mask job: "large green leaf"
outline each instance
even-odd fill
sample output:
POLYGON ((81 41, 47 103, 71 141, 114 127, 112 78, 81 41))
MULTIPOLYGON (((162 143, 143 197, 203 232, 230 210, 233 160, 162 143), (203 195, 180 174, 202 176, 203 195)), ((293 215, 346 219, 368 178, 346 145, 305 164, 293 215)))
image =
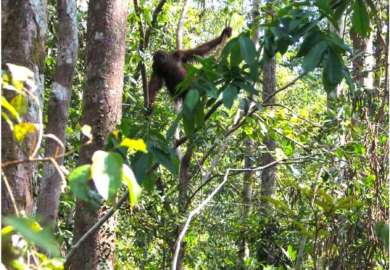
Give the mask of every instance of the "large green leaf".
POLYGON ((237 97, 238 93, 237 88, 232 85, 228 85, 223 92, 223 102, 225 107, 230 108, 232 107, 234 100, 237 97))
POLYGON ((89 164, 85 164, 87 165, 82 165, 76 168, 70 173, 68 177, 70 188, 76 198, 86 201, 88 200, 88 188, 89 190, 88 182, 91 178, 91 165, 89 164))
POLYGON ((123 161, 121 156, 117 153, 111 152, 107 152, 99 150, 94 153, 92 157, 91 174, 93 180, 97 190, 102 197, 107 200, 113 198, 119 188, 121 184, 122 178, 122 169, 123 161))
POLYGON ((149 148, 150 151, 153 156, 158 162, 160 164, 167 168, 171 173, 177 175, 178 173, 178 163, 176 159, 171 154, 164 151, 156 146, 151 145, 149 148))
POLYGON ((363 0, 355 0, 353 5, 352 24, 353 30, 361 35, 361 36, 366 37, 368 36, 370 30, 369 23, 369 16, 367 10, 367 8, 363 0))
POLYGON ((48 254, 55 256, 59 256, 60 254, 58 245, 54 238, 48 229, 43 229, 35 220, 31 218, 5 217, 3 221, 6 224, 12 227, 16 231, 22 235, 25 239, 30 241, 44 249, 45 249, 48 254))
POLYGON ((321 41, 314 46, 304 58, 303 63, 303 68, 305 72, 309 72, 311 71, 318 66, 322 59, 324 53, 328 46, 326 42, 325 41, 321 41))
POLYGON ((307 55, 310 50, 312 49, 315 44, 319 43, 322 37, 322 35, 320 31, 316 26, 305 38, 301 45, 299 50, 297 54, 297 57, 301 57, 307 55))
POLYGON ((255 62, 256 56, 256 49, 252 41, 249 37, 245 35, 241 35, 239 38, 240 50, 242 58, 244 59, 246 63, 250 66, 255 62))
POLYGON ((192 89, 186 94, 186 95, 184 103, 190 111, 194 111, 193 110, 199 101, 199 97, 200 97, 198 90, 192 89))
POLYGON ((324 86, 328 91, 331 90, 340 83, 344 76, 343 68, 343 64, 340 56, 331 50, 329 49, 327 52, 327 56, 324 65, 325 65, 323 73, 324 86))
POLYGON ((122 175, 123 173, 123 182, 127 185, 129 194, 129 198, 130 206, 133 207, 137 202, 142 190, 138 183, 132 170, 125 164, 123 164, 122 175))

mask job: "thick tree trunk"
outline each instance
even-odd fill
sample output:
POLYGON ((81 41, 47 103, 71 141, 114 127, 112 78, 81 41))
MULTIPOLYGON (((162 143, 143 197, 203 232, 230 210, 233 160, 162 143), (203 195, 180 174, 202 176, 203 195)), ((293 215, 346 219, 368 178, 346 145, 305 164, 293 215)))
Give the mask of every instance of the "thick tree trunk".
MULTIPOLYGON (((55 135, 65 146, 65 130, 68 117, 68 112, 71 94, 71 89, 73 74, 77 59, 78 43, 77 20, 77 9, 75 0, 58 0, 57 4, 58 18, 58 50, 56 70, 52 87, 52 92, 49 99, 48 110, 48 120, 46 133, 55 135)), ((54 224, 57 218, 59 202, 62 186, 66 183, 62 183, 61 178, 56 169, 52 163, 46 163, 44 167, 44 173, 38 198, 37 211, 37 215, 41 217, 44 224, 54 224)), ((58 156, 63 154, 65 149, 53 140, 47 139, 45 152, 45 156, 58 156)), ((56 159, 60 166, 63 162, 63 157, 56 159)))
MULTIPOLYGON (((123 74, 125 47, 125 36, 127 24, 128 0, 96 0, 89 2, 88 14, 86 59, 87 69, 87 79, 83 99, 83 109, 82 124, 91 126, 93 133, 93 143, 82 146, 80 150, 80 164, 90 163, 93 153, 97 150, 103 148, 107 137, 115 128, 121 118, 121 106, 123 86, 123 74)), ((109 222, 110 226, 106 226, 93 234, 84 242, 70 260, 70 268, 76 270, 84 270, 113 268, 113 256, 115 234, 113 230, 115 223, 112 218, 109 222)), ((105 210, 96 210, 92 209, 82 202, 78 201, 76 205, 74 236, 74 243, 95 223, 105 210)))
MULTIPOLYGON (((34 1, 30 0, 21 1, 3 0, 1 4, 2 18, 2 62, 25 66, 33 71, 36 88, 31 90, 41 102, 43 93, 43 84, 44 80, 43 75, 44 61, 46 53, 45 48, 45 37, 47 30, 47 5, 45 0, 38 0, 34 1)), ((2 180, 8 182, 16 202, 16 206, 19 210, 23 210, 28 214, 32 214, 33 206, 32 179, 36 166, 32 163, 21 163, 21 164, 4 168, 2 180)), ((2 121, 2 162, 6 161, 27 159, 33 152, 34 143, 38 140, 36 134, 27 137, 22 144, 18 146, 6 121, 2 121)), ((1 195, 2 211, 2 215, 15 213, 15 209, 10 197, 9 191, 5 187, 3 181, 1 195)), ((29 122, 38 123, 40 117, 37 105, 30 101, 28 112, 22 119, 29 122)), ((15 94, 4 90, 3 94, 7 99, 12 97, 15 94)))

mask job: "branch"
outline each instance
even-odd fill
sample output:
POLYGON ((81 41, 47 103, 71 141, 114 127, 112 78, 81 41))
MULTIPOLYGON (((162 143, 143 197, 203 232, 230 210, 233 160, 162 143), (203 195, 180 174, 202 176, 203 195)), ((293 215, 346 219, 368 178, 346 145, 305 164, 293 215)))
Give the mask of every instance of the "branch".
POLYGON ((177 270, 176 266, 181 246, 181 243, 186 233, 189 228, 190 223, 194 216, 200 213, 200 212, 211 200, 221 189, 227 181, 229 175, 231 171, 239 172, 243 172, 263 170, 267 168, 272 167, 278 164, 283 164, 300 163, 305 162, 312 159, 314 157, 303 157, 299 158, 290 160, 287 159, 277 160, 267 164, 268 165, 261 166, 254 168, 247 168, 239 169, 231 168, 227 169, 222 182, 208 195, 206 199, 201 202, 195 209, 190 212, 186 221, 181 231, 177 240, 176 240, 174 256, 172 261, 171 270, 177 270))
POLYGON ((296 83, 299 80, 308 73, 306 72, 304 72, 298 76, 290 82, 285 85, 272 93, 271 95, 267 96, 265 100, 262 102, 265 104, 267 104, 268 101, 270 101, 270 99, 280 92, 284 91, 285 90, 296 83))
POLYGON ((126 200, 127 199, 129 195, 129 191, 127 190, 119 200, 117 204, 112 208, 100 219, 75 243, 71 248, 65 258, 65 262, 64 264, 66 270, 69 267, 70 259, 83 242, 106 222, 120 207, 126 200))

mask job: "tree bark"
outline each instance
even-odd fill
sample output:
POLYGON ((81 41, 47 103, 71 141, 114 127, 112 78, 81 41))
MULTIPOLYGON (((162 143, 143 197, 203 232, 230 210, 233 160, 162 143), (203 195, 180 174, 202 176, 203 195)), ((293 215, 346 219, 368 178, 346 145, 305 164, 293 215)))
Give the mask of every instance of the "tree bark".
MULTIPOLYGON (((95 151, 104 147, 107 137, 115 128, 121 117, 121 106, 123 87, 123 73, 125 49, 125 35, 127 26, 128 0, 96 0, 89 2, 87 31, 86 62, 87 81, 83 97, 83 109, 82 124, 92 126, 93 142, 89 144, 83 144, 80 150, 80 164, 90 163, 92 155, 95 151)), ((80 247, 70 260, 70 269, 78 270, 101 269, 113 269, 114 245, 115 234, 113 230, 115 219, 110 218, 108 226, 101 228, 90 236, 80 247)), ((74 236, 74 243, 92 226, 105 211, 104 209, 94 210, 84 202, 78 201, 76 205, 74 236)))
POLYGON ((182 41, 183 29, 184 23, 191 0, 184 0, 183 3, 183 8, 182 8, 178 24, 176 32, 176 49, 178 50, 182 48, 182 41))
MULTIPOLYGON (((276 66, 275 59, 273 58, 264 63, 263 70, 263 101, 269 104, 275 103, 275 98, 274 93, 276 89, 275 86, 276 80, 275 76, 276 70, 276 66), (267 98, 271 96, 273 98, 267 98)), ((265 199, 270 196, 274 194, 275 179, 276 165, 265 169, 261 173, 261 212, 266 213, 269 209, 269 205, 265 199)), ((275 143, 270 137, 265 138, 263 142, 266 147, 267 151, 262 154, 262 164, 263 166, 274 161, 275 161, 271 153, 271 152, 275 150, 275 143)))
MULTIPOLYGON (((71 94, 71 89, 74 70, 77 60, 78 42, 77 19, 77 9, 75 0, 57 0, 58 22, 58 43, 57 47, 58 51, 56 69, 52 86, 52 91, 48 105, 48 120, 46 133, 55 135, 65 146, 65 131, 68 118, 68 112, 71 94)), ((44 168, 44 173, 38 198, 37 209, 37 215, 42 218, 43 224, 55 224, 58 213, 59 202, 62 186, 67 183, 62 183, 61 178, 56 169, 52 163, 45 163, 44 168)), ((45 156, 55 156, 62 155, 65 149, 52 139, 47 139, 45 152, 45 156)), ((63 157, 56 159, 60 166, 63 162, 63 157)))
MULTIPOLYGON (((241 208, 241 219, 242 223, 240 233, 238 256, 238 262, 237 269, 242 270, 246 269, 245 263, 245 259, 249 257, 249 252, 247 232, 246 226, 250 213, 252 206, 252 184, 253 180, 252 179, 253 171, 246 171, 244 174, 243 179, 242 202, 243 204, 241 208)), ((252 167, 253 162, 251 160, 254 148, 254 144, 252 140, 248 138, 245 142, 246 147, 245 147, 244 168, 248 168, 252 167)))
MULTIPOLYGON (((47 29, 47 4, 45 0, 38 0, 34 1, 30 0, 21 1, 3 0, 1 5, 2 15, 2 62, 25 66, 33 71, 36 89, 30 89, 38 99, 42 101, 44 79, 43 77, 44 61, 46 53, 45 45, 45 41, 47 29)), ((2 211, 2 215, 15 214, 15 209, 8 191, 4 186, 4 181, 8 181, 13 195, 15 199, 17 209, 25 211, 27 214, 31 214, 33 209, 33 204, 32 179, 36 166, 32 163, 22 163, 17 165, 4 168, 4 178, 2 177, 3 186, 1 194, 2 211)), ((2 162, 7 161, 27 159, 31 155, 38 137, 35 133, 29 136, 18 146, 6 121, 2 121, 2 162)), ((30 101, 28 111, 23 117, 23 121, 38 123, 40 117, 37 105, 30 101)), ((2 93, 7 99, 13 97, 14 93, 5 91, 2 93)), ((38 105, 42 108, 42 103, 38 105)))

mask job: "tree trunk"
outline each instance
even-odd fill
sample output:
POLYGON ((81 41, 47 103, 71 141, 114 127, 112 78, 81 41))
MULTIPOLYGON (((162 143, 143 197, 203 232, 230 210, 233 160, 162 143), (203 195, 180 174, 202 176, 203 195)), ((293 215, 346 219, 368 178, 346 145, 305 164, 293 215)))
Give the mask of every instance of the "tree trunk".
POLYGON ((176 49, 179 50, 182 48, 182 41, 183 29, 184 23, 191 0, 183 0, 183 8, 182 8, 178 24, 176 32, 176 49))
MULTIPOLYGON (((58 51, 56 69, 52 90, 48 105, 48 120, 46 133, 55 135, 65 146, 65 130, 68 117, 68 112, 71 94, 71 88, 74 70, 77 59, 78 43, 77 20, 77 9, 75 0, 58 0, 57 4, 58 18, 58 51)), ((56 169, 52 163, 45 163, 44 168, 44 176, 42 180, 37 206, 37 215, 41 217, 43 224, 54 224, 57 219, 60 195, 62 186, 67 183, 62 183, 61 178, 56 169)), ((47 139, 45 152, 45 156, 55 156, 62 155, 65 149, 53 140, 47 139)), ((61 157, 56 160, 60 166, 63 162, 63 158, 61 157)))
MULTIPOLYGON (((273 58, 264 64, 263 69, 263 101, 267 104, 271 104, 275 102, 275 96, 271 97, 275 92, 275 84, 276 80, 275 76, 276 66, 275 59, 273 58)), ((275 178, 276 167, 274 166, 264 169, 261 173, 261 212, 266 213, 269 209, 269 205, 267 202, 266 197, 272 196, 274 194, 275 178)), ((265 138, 263 142, 265 144, 267 151, 262 154, 262 164, 263 166, 272 162, 275 160, 271 154, 271 152, 275 150, 275 142, 270 138, 265 138)))
MULTIPOLYGON (((32 91, 41 102, 42 100, 44 80, 43 76, 44 62, 46 53, 45 46, 45 37, 47 30, 47 5, 45 0, 39 0, 35 1, 29 0, 21 1, 3 0, 1 9, 2 11, 2 62, 25 66, 33 71, 36 88, 32 91)), ((8 190, 5 188, 4 181, 7 181, 10 187, 16 203, 16 208, 24 211, 28 214, 32 214, 33 206, 32 179, 36 166, 32 163, 22 163, 17 165, 4 168, 2 178, 2 215, 15 214, 15 208, 13 204, 8 190)), ((29 135, 20 146, 18 146, 6 121, 2 121, 2 161, 22 160, 27 159, 31 155, 38 137, 36 134, 29 135)), ((28 111, 23 117, 23 121, 38 123, 40 118, 39 114, 38 105, 30 101, 28 111)), ((4 91, 3 94, 7 99, 12 97, 15 93, 4 91)), ((39 105, 42 110, 42 101, 39 105)))
MULTIPOLYGON (((179 214, 184 214, 186 210, 185 208, 187 203, 188 197, 188 193, 189 183, 190 177, 189 172, 193 150, 193 147, 190 142, 183 155, 178 146, 176 152, 180 160, 179 177, 179 185, 178 204, 179 214)), ((184 0, 183 5, 177 27, 176 32, 176 49, 179 50, 182 48, 182 43, 183 27, 184 23, 191 0, 184 0)), ((185 252, 185 242, 183 241, 181 249, 178 258, 176 268, 177 270, 181 270, 184 256, 185 252)), ((183 99, 179 99, 175 101, 175 110, 178 114, 181 110, 183 105, 183 99)), ((174 135, 174 143, 180 140, 180 132, 178 128, 174 135)), ((177 226, 176 239, 181 231, 181 226, 177 226)), ((175 250, 175 242, 172 243, 172 252, 176 251, 175 250)))
MULTIPOLYGON (((240 233, 238 256, 238 262, 237 269, 244 270, 246 269, 245 263, 245 259, 249 257, 249 252, 247 232, 246 226, 250 213, 252 206, 252 184, 253 180, 252 179, 253 171, 246 171, 244 174, 243 179, 242 202, 243 204, 241 208, 241 218, 242 223, 240 233)), ((252 163, 253 163, 251 159, 254 148, 254 143, 250 138, 245 141, 246 148, 245 146, 246 151, 244 161, 244 168, 248 168, 252 167, 252 163)))
MULTIPOLYGON (((125 35, 127 26, 128 0, 96 0, 89 2, 88 15, 86 56, 87 74, 86 86, 83 97, 83 109, 82 124, 91 126, 93 134, 93 143, 82 145, 80 152, 80 164, 90 163, 94 152, 104 147, 107 136, 114 130, 121 117, 121 106, 123 87, 123 74, 125 47, 125 35)), ((115 235, 113 231, 116 221, 111 218, 109 225, 92 234, 87 240, 82 243, 79 249, 70 260, 70 269, 79 270, 102 269, 113 268, 114 243, 115 235)), ((79 200, 76 205, 74 236, 74 243, 93 225, 104 212, 103 208, 99 210, 93 209, 79 200)))

